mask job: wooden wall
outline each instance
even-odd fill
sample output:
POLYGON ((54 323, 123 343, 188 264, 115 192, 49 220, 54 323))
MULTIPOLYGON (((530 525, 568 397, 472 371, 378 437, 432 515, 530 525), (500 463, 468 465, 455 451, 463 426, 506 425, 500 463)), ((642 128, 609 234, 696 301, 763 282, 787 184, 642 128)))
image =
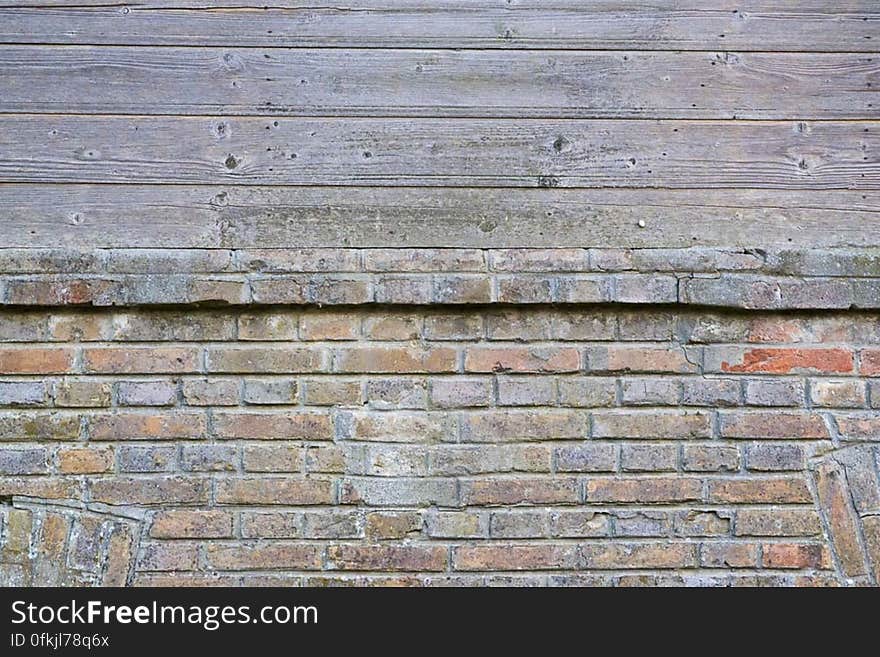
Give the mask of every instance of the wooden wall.
POLYGON ((96 0, 29 2, 0 0, 0 247, 27 247, 566 246, 665 247, 700 246, 877 246, 880 241, 880 7, 878 0, 787 0, 653 0, 352 0, 325 4, 287 0, 143 0, 126 4, 96 0))

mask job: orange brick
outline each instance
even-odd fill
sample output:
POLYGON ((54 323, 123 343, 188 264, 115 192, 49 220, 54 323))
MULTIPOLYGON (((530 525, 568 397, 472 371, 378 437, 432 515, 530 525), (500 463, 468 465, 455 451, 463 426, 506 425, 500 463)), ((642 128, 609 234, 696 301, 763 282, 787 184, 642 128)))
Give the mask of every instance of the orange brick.
POLYGON ((72 348, 47 348, 30 347, 15 349, 0 349, 0 374, 57 374, 69 372, 73 366, 74 352, 72 348))

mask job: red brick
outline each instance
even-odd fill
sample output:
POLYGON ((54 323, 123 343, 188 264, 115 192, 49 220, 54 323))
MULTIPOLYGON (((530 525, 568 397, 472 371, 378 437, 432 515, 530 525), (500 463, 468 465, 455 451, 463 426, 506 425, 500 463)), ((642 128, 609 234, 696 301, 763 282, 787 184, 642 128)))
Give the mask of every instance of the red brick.
POLYGON ((143 413, 119 412, 92 415, 89 419, 89 432, 91 440, 102 441, 176 439, 181 438, 196 439, 205 438, 207 431, 207 421, 204 413, 182 412, 154 412, 143 413))
POLYGON ((735 504, 768 504, 809 503, 813 500, 803 477, 763 477, 751 479, 739 478, 713 479, 709 481, 709 488, 708 501, 712 503, 735 504))
POLYGON ((880 349, 865 349, 860 352, 860 374, 864 376, 880 376, 880 349))
POLYGON ((829 558, 823 545, 815 544, 768 543, 763 545, 763 568, 785 569, 818 568, 827 568, 829 558))
POLYGON ((114 374, 192 373, 199 371, 199 349, 192 347, 157 347, 127 346, 125 347, 91 347, 83 350, 84 367, 87 372, 114 374))
POLYGON ((792 439, 825 439, 829 438, 827 426, 820 415, 808 412, 762 412, 722 412, 720 435, 725 438, 743 438, 792 439))
POLYGON ((499 571, 576 569, 578 565, 578 556, 576 546, 570 545, 466 545, 455 548, 453 559, 454 570, 467 571, 499 571))
POLYGON ((451 348, 373 347, 355 347, 338 350, 336 354, 336 371, 347 373, 427 373, 452 372, 456 370, 457 356, 456 350, 451 348))
POLYGON ((0 349, 0 374, 59 374, 69 372, 73 366, 74 350, 69 348, 54 348, 25 347, 16 349, 10 348, 0 349))
POLYGON ((786 348, 756 348, 744 350, 740 364, 721 361, 721 371, 735 373, 768 373, 777 374, 800 373, 849 373, 853 371, 854 363, 853 353, 849 349, 831 348, 808 349, 786 348))
POLYGON ((150 536, 154 538, 227 538, 232 536, 233 524, 232 515, 224 511, 172 510, 160 512, 154 517, 150 531, 150 536))
POLYGON ((605 478, 588 480, 586 486, 586 503, 671 503, 691 501, 699 501, 702 497, 702 481, 694 478, 674 477, 620 478, 605 478))

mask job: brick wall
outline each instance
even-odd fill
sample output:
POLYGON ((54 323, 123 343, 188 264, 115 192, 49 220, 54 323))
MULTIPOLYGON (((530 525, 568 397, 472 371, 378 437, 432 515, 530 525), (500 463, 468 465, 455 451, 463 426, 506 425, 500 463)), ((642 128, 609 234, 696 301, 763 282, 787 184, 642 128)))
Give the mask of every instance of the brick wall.
MULTIPOLYGON (((365 299, 345 297, 329 308, 311 298, 327 275, 274 276, 273 305, 240 298, 231 306, 71 307, 71 278, 42 280, 0 313, 0 580, 13 584, 554 584, 752 584, 783 585, 876 584, 880 573, 880 377, 880 316, 873 310, 785 310, 778 294, 738 297, 724 309, 691 305, 679 299, 683 281, 721 279, 677 273, 652 276, 554 272, 567 252, 517 254, 510 274, 406 273, 411 257, 388 265, 405 284, 424 279, 426 298, 376 298, 383 281, 368 280, 365 299), (566 289, 566 279, 596 282, 614 298, 547 304, 543 295, 566 289), (497 296, 508 287, 520 295, 503 303, 497 296), (748 310, 758 298, 778 308, 748 310)), ((829 284, 855 290, 864 280, 838 277, 829 284)), ((174 288, 165 286, 152 301, 173 300, 174 288)), ((87 294, 77 304, 101 305, 87 294)), ((462 253, 445 270, 461 268, 462 253)), ((260 288, 245 280, 246 296, 260 288)), ((177 276, 190 289, 193 275, 177 276)))

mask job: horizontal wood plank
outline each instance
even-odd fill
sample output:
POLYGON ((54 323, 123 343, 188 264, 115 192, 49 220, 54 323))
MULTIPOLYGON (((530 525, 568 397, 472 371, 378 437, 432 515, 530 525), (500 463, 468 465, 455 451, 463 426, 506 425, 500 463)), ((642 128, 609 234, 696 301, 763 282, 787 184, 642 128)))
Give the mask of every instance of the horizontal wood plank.
POLYGON ((824 0, 792 0, 785 2, 762 0, 658 0, 648 3, 625 0, 375 0, 351 0, 333 7, 298 1, 248 3, 235 0, 198 2, 173 0, 142 0, 135 4, 122 5, 108 0, 70 3, 26 3, 14 0, 0 3, 0 43, 273 47, 324 47, 602 49, 813 51, 875 51, 880 40, 880 9, 874 0, 831 2, 824 0))
POLYGON ((736 122, 611 120, 206 118, 0 115, 0 181, 40 182, 169 183, 366 186, 533 187, 626 187, 681 188, 880 189, 880 122, 736 122))
POLYGON ((792 193, 761 190, 632 190, 357 188, 199 187, 195 186, 2 184, 0 188, 0 248, 9 247, 175 247, 272 248, 349 246, 354 247, 574 247, 631 247, 648 248, 706 246, 762 248, 776 246, 807 247, 868 247, 880 244, 880 194, 873 192, 832 191, 792 193))
POLYGON ((660 118, 727 118, 762 119, 880 118, 880 56, 861 54, 832 54, 688 52, 631 52, 388 50, 172 48, 158 47, 0 46, 0 113, 68 113, 226 115, 326 115, 455 117, 660 118))

